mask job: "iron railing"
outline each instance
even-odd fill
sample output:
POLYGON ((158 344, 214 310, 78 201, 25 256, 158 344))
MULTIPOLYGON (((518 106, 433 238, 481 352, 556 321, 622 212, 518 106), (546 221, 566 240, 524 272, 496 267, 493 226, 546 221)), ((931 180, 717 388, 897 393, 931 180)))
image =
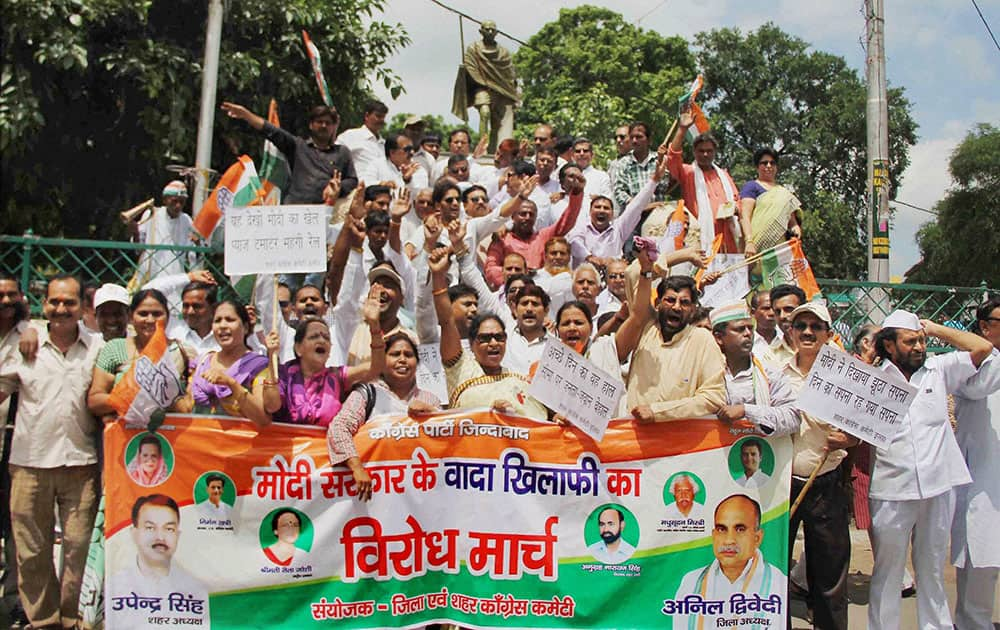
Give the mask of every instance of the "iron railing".
MULTIPOLYGON (((237 295, 223 271, 222 250, 201 246, 146 245, 126 242, 47 238, 34 236, 29 232, 22 236, 0 236, 0 267, 17 276, 29 298, 32 314, 40 315, 46 279, 57 273, 73 273, 86 282, 97 284, 108 282, 135 286, 142 283, 136 278, 143 252, 172 252, 174 257, 166 257, 167 264, 176 260, 186 269, 208 269, 220 284, 220 297, 237 295)), ((889 284, 828 279, 818 279, 835 321, 835 327, 847 344, 864 323, 880 323, 888 313, 897 308, 909 310, 925 318, 970 331, 975 322, 975 309, 991 291, 984 283, 978 287, 956 287, 914 284, 889 284)))

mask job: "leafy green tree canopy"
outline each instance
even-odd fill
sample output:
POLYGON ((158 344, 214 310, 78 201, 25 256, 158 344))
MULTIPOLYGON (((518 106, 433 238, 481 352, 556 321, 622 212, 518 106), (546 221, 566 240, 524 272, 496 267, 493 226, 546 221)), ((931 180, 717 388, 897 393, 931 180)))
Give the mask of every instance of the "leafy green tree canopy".
POLYGON ((608 9, 585 5, 560 11, 558 19, 545 25, 515 53, 514 60, 523 91, 523 107, 517 112, 516 119, 520 129, 528 131, 538 123, 550 123, 560 135, 586 136, 593 142, 598 163, 613 157, 613 135, 616 127, 636 119, 649 123, 658 142, 676 116, 676 102, 696 74, 693 58, 685 41, 678 37, 666 37, 626 22, 620 14, 608 9))
POLYGON ((907 277, 907 281, 961 286, 978 286, 982 281, 991 287, 1000 287, 1000 264, 997 259, 1000 248, 1000 212, 997 207, 1000 196, 1000 128, 989 124, 980 124, 975 126, 953 152, 949 164, 949 170, 956 184, 935 207, 937 219, 925 225, 918 231, 918 242, 923 258, 907 277))
MULTIPOLYGON (((6 232, 16 233, 30 227, 40 234, 104 238, 122 233, 116 212, 158 193, 171 174, 164 169, 168 164, 192 164, 196 142, 207 3, 171 0, 3 0, 3 51, 0 72, 0 150, 3 156, 3 195, 0 219, 6 232)), ((235 0, 225 3, 217 95, 265 115, 270 97, 278 100, 283 127, 300 133, 306 128, 306 110, 321 101, 300 37, 305 28, 321 52, 325 76, 345 127, 359 123, 370 74, 396 95, 403 89, 399 79, 383 63, 409 40, 401 26, 370 20, 385 0, 288 0, 278 3, 253 3, 235 0)), ((259 158, 262 140, 241 124, 217 116, 211 166, 224 170, 241 151, 259 158)))
MULTIPOLYGON (((770 146, 780 151, 779 181, 793 188, 804 205, 804 246, 818 276, 853 279, 863 277, 867 256, 866 203, 866 83, 840 57, 811 49, 808 43, 768 24, 745 34, 736 29, 718 29, 696 35, 698 63, 705 77, 704 109, 721 144, 719 161, 728 166, 738 184, 757 176, 751 155, 760 147, 770 146)), ((889 89, 889 167, 893 193, 909 161, 908 150, 916 141, 916 126, 902 89, 889 89)))

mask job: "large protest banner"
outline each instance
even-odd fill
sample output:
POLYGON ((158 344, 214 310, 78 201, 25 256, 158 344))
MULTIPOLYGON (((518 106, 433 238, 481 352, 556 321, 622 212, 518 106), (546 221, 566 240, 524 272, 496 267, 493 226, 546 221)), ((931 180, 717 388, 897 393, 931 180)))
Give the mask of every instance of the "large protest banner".
POLYGON ((107 507, 107 617, 109 629, 188 625, 217 628, 414 627, 446 620, 466 627, 639 628, 784 628, 791 440, 763 438, 718 421, 694 420, 648 425, 613 420, 599 444, 579 430, 481 411, 461 410, 418 420, 403 418, 368 422, 354 440, 373 480, 374 499, 369 503, 358 502, 350 470, 330 467, 323 429, 275 424, 259 431, 248 421, 219 417, 170 415, 154 434, 115 423, 105 430, 107 507), (749 440, 761 451, 760 467, 767 479, 757 488, 745 488, 741 452, 749 440), (152 487, 141 486, 132 478, 136 465, 158 466, 166 472, 152 487))

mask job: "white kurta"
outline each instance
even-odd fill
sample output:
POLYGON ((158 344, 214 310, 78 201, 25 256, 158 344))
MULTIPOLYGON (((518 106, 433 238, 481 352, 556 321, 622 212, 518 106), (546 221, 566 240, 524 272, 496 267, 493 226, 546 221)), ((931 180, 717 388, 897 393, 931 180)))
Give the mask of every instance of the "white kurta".
POLYGON ((973 567, 1000 567, 1000 539, 993 529, 1000 520, 1000 351, 994 349, 993 353, 980 368, 980 372, 961 387, 954 397, 957 422, 956 439, 972 477, 972 485, 959 489, 957 494, 956 513, 952 530, 952 562, 961 568, 970 560, 973 567))
MULTIPOLYGON (((919 390, 902 422, 902 426, 887 449, 877 451, 869 495, 871 499, 897 501, 931 498, 958 486, 970 483, 971 479, 949 421, 947 406, 947 395, 956 392, 977 371, 968 352, 953 352, 928 358, 923 366, 913 374, 908 382, 919 390)), ((902 372, 891 362, 887 362, 881 369, 905 381, 902 372)))
MULTIPOLYGON (((690 595, 702 595, 705 601, 724 601, 724 615, 704 615, 704 623, 700 626, 706 630, 719 627, 716 620, 737 617, 729 613, 731 596, 738 594, 749 596, 756 594, 766 601, 773 593, 782 597, 782 609, 776 613, 756 612, 752 616, 766 618, 769 623, 763 627, 771 628, 784 627, 787 586, 787 578, 781 571, 766 561, 758 548, 755 555, 756 563, 748 561, 742 573, 733 583, 723 574, 717 558, 709 565, 689 572, 683 578, 674 599, 679 601, 690 595)), ((699 615, 675 614, 673 618, 673 630, 685 630, 698 627, 699 615)), ((762 628, 759 624, 738 626, 742 628, 762 628)))

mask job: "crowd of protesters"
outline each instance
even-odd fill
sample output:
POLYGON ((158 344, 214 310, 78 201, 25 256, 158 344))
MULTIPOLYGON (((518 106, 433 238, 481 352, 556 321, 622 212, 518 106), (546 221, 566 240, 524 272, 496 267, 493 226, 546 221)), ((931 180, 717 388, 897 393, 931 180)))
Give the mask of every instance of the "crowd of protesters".
MULTIPOLYGON (((558 339, 625 382, 626 394, 613 416, 647 424, 716 416, 721 423, 749 421, 763 440, 792 436, 792 501, 816 467, 820 468, 790 524, 790 549, 802 525, 806 541, 796 584, 817 628, 847 629, 847 573, 851 555, 850 518, 870 531, 874 554, 868 622, 870 628, 898 628, 910 542, 921 628, 990 629, 1000 547, 988 530, 1000 507, 1000 350, 1000 298, 992 297, 977 310, 974 331, 958 331, 900 310, 847 338, 837 334, 828 308, 793 285, 765 286, 754 275, 751 295, 706 309, 700 304, 701 290, 715 276, 693 277, 712 253, 704 245, 718 241, 721 253, 757 254, 801 233, 801 210, 792 192, 778 183, 779 152, 764 146, 751 157, 758 177, 739 186, 715 160, 718 143, 708 132, 693 138, 693 163, 684 163, 684 141, 694 120, 684 112, 674 134, 654 149, 654 130, 639 120, 616 129, 617 157, 603 171, 595 164, 593 143, 539 124, 531 141, 503 140, 490 161, 465 129, 440 138, 413 116, 402 130, 384 130, 388 107, 374 100, 365 107, 362 127, 339 132, 340 114, 325 105, 310 110, 308 138, 295 137, 234 102, 221 106, 231 119, 246 122, 283 151, 292 169, 285 202, 328 205, 328 273, 279 279, 258 276, 258 304, 218 299, 217 279, 184 256, 160 249, 143 254, 134 286, 87 286, 70 274, 50 278, 43 302, 44 320, 30 321, 19 279, 0 272, 0 397, 10 399, 5 439, 4 549, 7 585, 16 574, 21 620, 36 629, 79 625, 80 583, 100 495, 100 422, 116 419, 109 395, 163 323, 170 358, 186 387, 170 410, 245 416, 263 432, 271 422, 327 426, 330 460, 351 469, 362 501, 371 497, 371 480, 351 438, 372 414, 425 414, 449 407, 486 407, 544 422, 568 422, 528 393, 529 376, 548 339, 558 339), (892 446, 878 451, 794 406, 796 395, 823 345, 836 344, 920 388, 892 446), (445 401, 416 385, 419 345, 438 344, 449 395, 445 401), (952 616, 943 586, 945 562, 958 566, 959 605, 952 616), (928 357, 927 337, 936 337, 957 351, 928 357), (62 555, 58 575, 52 561, 57 534, 62 555), (953 397, 957 430, 949 421, 948 397, 953 397), (276 321, 268 321, 274 300, 281 306, 276 321), (673 228, 680 204, 685 218, 673 228)), ((162 190, 163 205, 134 217, 129 232, 139 243, 189 245, 193 233, 186 185, 174 180, 162 190)), ((156 478, 155 463, 134 473, 156 478)))

